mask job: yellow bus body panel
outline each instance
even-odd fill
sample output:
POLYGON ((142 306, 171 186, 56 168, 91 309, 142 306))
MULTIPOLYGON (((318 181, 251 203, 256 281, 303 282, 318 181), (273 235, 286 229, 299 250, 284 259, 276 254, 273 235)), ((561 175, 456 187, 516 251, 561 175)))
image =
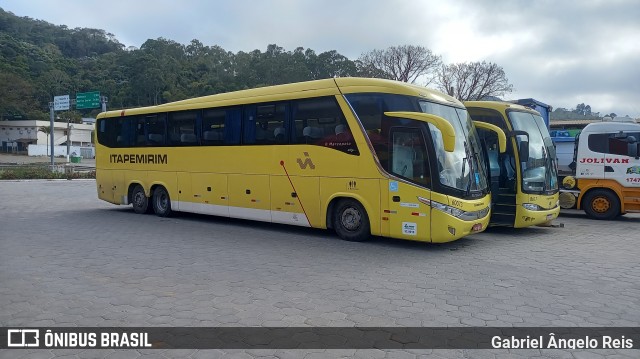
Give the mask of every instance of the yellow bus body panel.
MULTIPOLYGON (((433 242, 449 242, 474 233, 473 226, 477 224, 481 225, 480 231, 484 231, 488 226, 490 218, 490 211, 483 217, 473 221, 465 221, 458 219, 439 210, 432 209, 432 236, 438 239, 433 242)), ((438 193, 433 193, 432 200, 458 208, 468 212, 473 212, 488 208, 490 205, 491 199, 489 195, 483 197, 475 200, 466 200, 462 201, 456 198, 438 193)))
POLYGON ((516 198, 516 212, 514 228, 522 228, 546 223, 557 218, 560 212, 560 207, 558 204, 559 194, 545 195, 519 193, 516 198), (532 211, 527 209, 522 205, 525 203, 535 204, 546 210, 532 211))

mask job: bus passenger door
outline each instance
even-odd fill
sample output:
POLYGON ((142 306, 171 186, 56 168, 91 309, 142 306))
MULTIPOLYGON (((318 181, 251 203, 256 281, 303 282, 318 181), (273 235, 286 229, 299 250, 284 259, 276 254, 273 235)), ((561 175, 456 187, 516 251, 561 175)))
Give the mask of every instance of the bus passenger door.
POLYGON ((498 137, 495 132, 486 129, 476 128, 481 140, 488 172, 490 179, 491 199, 492 203, 491 220, 491 225, 499 225, 514 226, 516 218, 517 169, 519 166, 515 159, 515 153, 513 144, 514 140, 510 137, 507 138, 507 149, 505 153, 499 153, 498 137))
POLYGON ((390 145, 389 170, 394 175, 400 177, 397 179, 391 178, 388 183, 389 209, 382 212, 388 212, 391 237, 422 241, 430 241, 431 235, 431 207, 418 199, 419 196, 428 202, 431 198, 431 191, 427 188, 431 187, 431 177, 428 156, 421 131, 416 128, 400 128, 390 130, 390 145))

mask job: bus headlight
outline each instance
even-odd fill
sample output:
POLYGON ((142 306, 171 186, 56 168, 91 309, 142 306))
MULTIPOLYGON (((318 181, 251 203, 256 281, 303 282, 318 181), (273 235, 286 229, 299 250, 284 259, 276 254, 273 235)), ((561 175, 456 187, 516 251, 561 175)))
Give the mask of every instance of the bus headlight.
POLYGON ((426 204, 435 209, 443 212, 464 221, 474 221, 483 218, 488 214, 490 210, 490 206, 478 211, 466 211, 435 201, 427 199, 422 197, 418 197, 418 200, 423 203, 426 204))
POLYGON ((542 207, 536 204, 529 203, 525 203, 521 205, 526 209, 530 211, 540 211, 544 210, 542 207))

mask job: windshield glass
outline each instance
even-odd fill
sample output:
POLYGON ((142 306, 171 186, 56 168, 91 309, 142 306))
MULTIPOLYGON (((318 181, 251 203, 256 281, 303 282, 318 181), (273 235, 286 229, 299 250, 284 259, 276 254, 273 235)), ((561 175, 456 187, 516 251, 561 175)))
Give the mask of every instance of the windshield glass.
POLYGON ((421 97, 380 93, 358 93, 344 95, 359 119, 380 166, 388 173, 427 188, 462 198, 474 198, 487 193, 488 187, 486 168, 480 149, 478 137, 470 117, 465 109, 427 101, 421 97), (386 112, 411 112, 432 114, 443 118, 453 126, 455 133, 455 142, 454 151, 450 153, 445 151, 441 131, 429 122, 385 115, 386 112))
MULTIPOLYGON (((510 111, 508 115, 514 130, 526 131, 529 135, 529 159, 520 159, 522 166, 522 187, 524 192, 533 192, 535 193, 558 190, 555 147, 552 142, 547 128, 542 118, 538 115, 522 112, 510 111)), ((526 136, 516 136, 518 147, 521 141, 526 140, 526 136)))
POLYGON ((456 134, 454 152, 445 152, 442 141, 442 134, 436 126, 429 124, 429 128, 434 141, 438 162, 439 177, 441 184, 468 192, 481 190, 487 187, 484 158, 478 154, 481 154, 480 143, 474 125, 466 110, 423 101, 419 101, 422 112, 436 115, 445 119, 453 125, 456 134))

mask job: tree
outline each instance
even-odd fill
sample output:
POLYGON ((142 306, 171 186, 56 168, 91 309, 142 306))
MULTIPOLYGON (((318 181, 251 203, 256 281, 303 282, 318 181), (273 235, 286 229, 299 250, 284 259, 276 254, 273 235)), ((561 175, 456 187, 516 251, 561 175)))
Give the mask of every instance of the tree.
POLYGON ((424 76, 427 81, 426 85, 432 81, 431 75, 441 64, 441 57, 433 54, 431 50, 421 46, 407 45, 395 46, 382 50, 375 50, 362 54, 358 60, 359 73, 364 76, 379 77, 406 82, 413 83, 419 78, 424 76))
POLYGON ((572 111, 574 112, 583 115, 587 116, 592 114, 590 105, 586 105, 583 103, 577 105, 575 110, 572 111))
POLYGON ((513 91, 513 86, 509 83, 504 71, 498 64, 483 62, 460 63, 441 66, 437 74, 436 83, 439 89, 454 97, 462 101, 473 100, 479 100, 485 97, 490 96, 498 97, 513 91))
POLYGON ((30 84, 21 78, 13 74, 0 73, 0 120, 3 120, 5 115, 24 115, 28 112, 34 101, 33 96, 33 90, 30 84))
POLYGON ((47 151, 47 157, 49 154, 49 139, 51 131, 51 127, 49 126, 38 127, 38 132, 42 132, 46 135, 47 141, 47 147, 46 145, 47 151))

